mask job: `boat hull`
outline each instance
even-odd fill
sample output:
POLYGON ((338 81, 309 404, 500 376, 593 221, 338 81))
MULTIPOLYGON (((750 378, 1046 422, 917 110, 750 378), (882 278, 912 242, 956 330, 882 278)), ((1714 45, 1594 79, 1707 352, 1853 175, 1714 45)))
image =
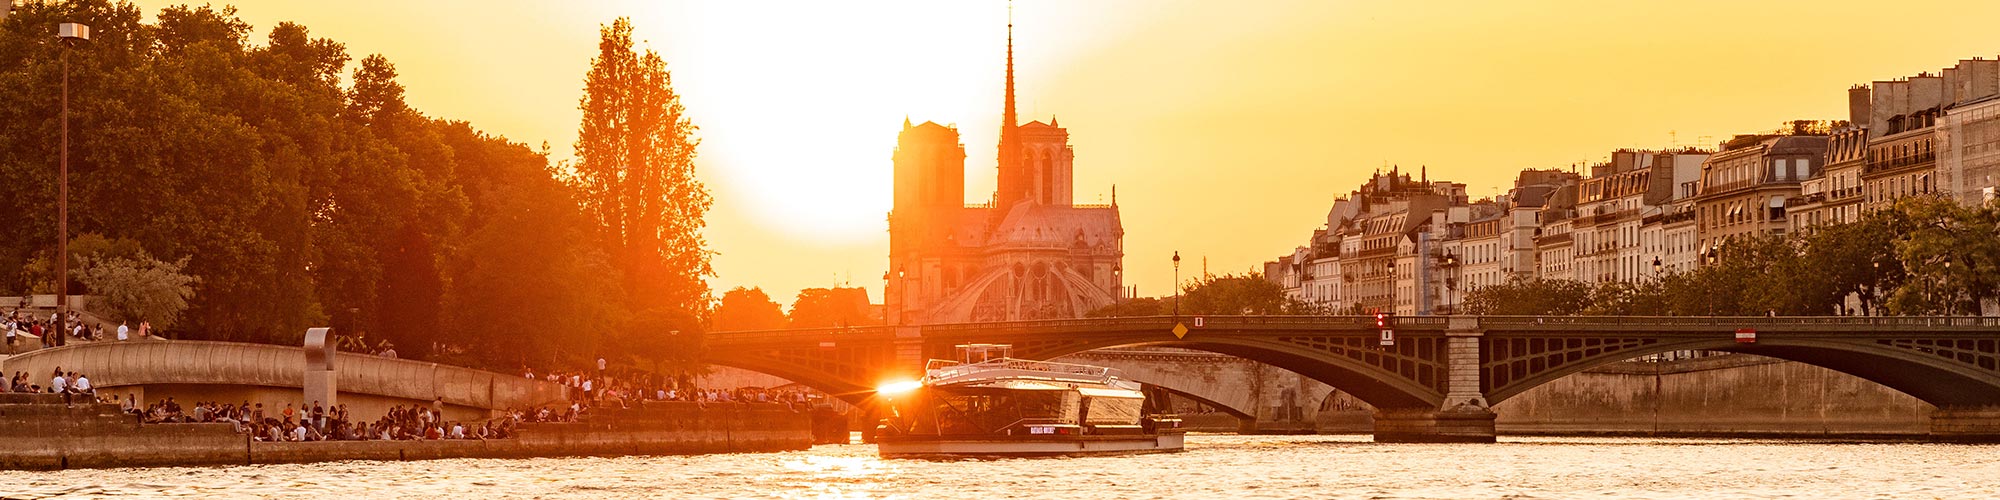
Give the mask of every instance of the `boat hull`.
POLYGON ((1100 456, 1179 452, 1183 450, 1185 434, 1171 434, 1115 436, 1077 436, 997 437, 989 438, 963 437, 907 436, 877 439, 879 455, 885 458, 987 458, 1100 456))

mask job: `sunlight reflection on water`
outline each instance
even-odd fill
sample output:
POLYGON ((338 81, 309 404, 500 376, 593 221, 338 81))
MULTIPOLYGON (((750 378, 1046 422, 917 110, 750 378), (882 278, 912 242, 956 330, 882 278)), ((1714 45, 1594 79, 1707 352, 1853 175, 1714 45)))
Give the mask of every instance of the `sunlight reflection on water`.
POLYGON ((1348 497, 1397 498, 1839 498, 1864 497, 1943 498, 2000 497, 2000 446, 1705 439, 1507 438, 1495 445, 1370 444, 1365 436, 1261 436, 1197 435, 1184 453, 1122 457, 938 461, 882 460, 869 445, 820 446, 805 452, 692 456, 501 460, 469 459, 410 462, 351 461, 317 464, 42 472, 0 472, 0 495, 9 498, 270 498, 335 499, 443 497, 465 500, 509 498, 930 498, 934 497, 1253 498, 1348 497))

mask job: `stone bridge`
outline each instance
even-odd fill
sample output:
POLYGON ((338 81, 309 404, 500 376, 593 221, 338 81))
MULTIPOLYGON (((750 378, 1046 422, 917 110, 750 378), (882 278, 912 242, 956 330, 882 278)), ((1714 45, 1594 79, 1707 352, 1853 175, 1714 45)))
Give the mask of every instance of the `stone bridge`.
POLYGON ((1165 389, 1173 396, 1206 406, 1235 419, 1234 431, 1245 433, 1313 433, 1316 427, 1316 415, 1325 397, 1334 397, 1332 388, 1292 372, 1249 359, 1200 351, 1168 348, 1121 348, 1093 350, 1062 356, 1053 361, 1103 366, 1120 370, 1124 378, 1165 389))
MULTIPOLYGON (((6 373, 25 372, 38 384, 47 385, 54 369, 79 372, 89 377, 100 395, 134 396, 144 403, 173 397, 185 406, 201 401, 263 403, 271 416, 290 404, 309 407, 312 402, 303 400, 308 354, 304 347, 208 341, 136 340, 123 342, 105 341, 38 350, 8 358, 0 366, 6 373)), ((511 375, 441 364, 350 353, 338 353, 337 386, 340 400, 356 415, 373 419, 394 405, 445 403, 447 418, 468 419, 487 418, 492 410, 566 404, 562 385, 511 375)))
MULTIPOLYGON (((1706 350, 1746 353, 1807 363, 1874 381, 1937 406, 1932 433, 1941 437, 2000 436, 2000 318, 1952 317, 1561 317, 1448 316, 1393 318, 1394 342, 1384 346, 1371 316, 1208 316, 1197 324, 1192 317, 1153 317, 716 333, 709 338, 710 362, 773 374, 864 404, 880 382, 919 377, 924 359, 954 357, 954 345, 973 343, 1012 344, 1017 358, 1046 359, 1103 348, 1131 346, 1168 346, 1232 355, 1290 370, 1344 391, 1376 408, 1375 433, 1379 441, 1492 441, 1494 404, 1564 376, 1609 363, 1667 351, 1706 350), (1755 342, 1739 342, 1737 331, 1755 330, 1755 342), (1192 326, 1183 336, 1172 333, 1176 324, 1192 326)), ((1183 381, 1147 381, 1170 388, 1183 381)))

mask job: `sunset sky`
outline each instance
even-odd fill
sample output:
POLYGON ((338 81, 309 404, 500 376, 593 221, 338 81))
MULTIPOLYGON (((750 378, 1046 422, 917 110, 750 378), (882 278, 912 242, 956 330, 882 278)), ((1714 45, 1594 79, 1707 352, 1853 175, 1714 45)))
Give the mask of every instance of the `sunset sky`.
MULTIPOLYGON (((1495 194, 1523 167, 1558 167, 1605 158, 1614 148, 1712 144, 1732 134, 1774 129, 1784 120, 1844 118, 1849 85, 1937 70, 1961 58, 2000 56, 2000 39, 1991 27, 2000 2, 1678 1, 1632 2, 1518 0, 1509 2, 1021 0, 1014 7, 1021 120, 1060 118, 1076 150, 1076 202, 1106 202, 1115 183, 1127 233, 1125 274, 1144 296, 1168 293, 1175 249, 1188 258, 1183 274, 1243 272, 1304 242, 1333 202, 1385 163, 1468 184, 1475 198, 1495 194)), ((697 166, 716 199, 706 235, 716 255, 714 290, 758 285, 787 306, 798 289, 847 283, 868 288, 878 303, 886 258, 892 150, 903 119, 959 124, 967 151, 967 202, 985 202, 993 188, 1008 7, 1003 1, 794 2, 548 1, 245 1, 233 2, 262 37, 278 21, 295 21, 344 44, 355 58, 379 52, 396 64, 410 104, 428 115, 469 121, 484 130, 570 157, 579 119, 578 100, 601 23, 629 15, 643 44, 662 53, 703 140, 697 166)), ((151 13, 170 2, 139 1, 151 13)))

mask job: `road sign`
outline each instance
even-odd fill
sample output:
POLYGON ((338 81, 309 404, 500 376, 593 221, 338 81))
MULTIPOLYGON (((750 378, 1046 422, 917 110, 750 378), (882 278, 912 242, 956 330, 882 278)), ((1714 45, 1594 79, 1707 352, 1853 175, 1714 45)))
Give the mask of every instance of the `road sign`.
POLYGON ((1380 331, 1380 345, 1385 346, 1390 346, 1394 345, 1394 331, 1391 329, 1384 329, 1380 331))
POLYGON ((1193 328, 1200 328, 1204 326, 1204 317, 1200 316, 1193 317, 1193 328))
POLYGON ((1743 328, 1737 330, 1735 334, 1735 340, 1739 343, 1755 343, 1757 338, 1756 330, 1749 328, 1743 328))
POLYGON ((1179 323, 1172 329, 1172 333, 1178 338, 1184 338, 1189 331, 1189 329, 1184 324, 1179 323))
POLYGON ((836 347, 835 342, 827 341, 819 342, 819 348, 832 348, 836 347))

